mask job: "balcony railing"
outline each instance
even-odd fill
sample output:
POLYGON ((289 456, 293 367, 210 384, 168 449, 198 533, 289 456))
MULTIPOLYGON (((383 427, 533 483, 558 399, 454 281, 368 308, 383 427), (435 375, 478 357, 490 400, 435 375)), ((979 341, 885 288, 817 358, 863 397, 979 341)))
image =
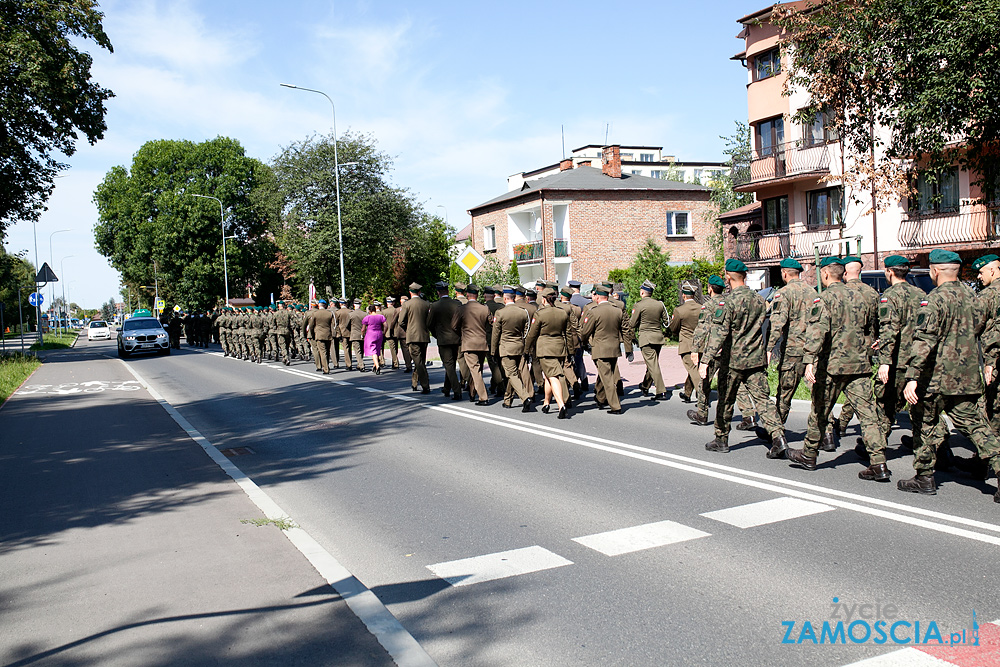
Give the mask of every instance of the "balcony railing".
POLYGON ((941 212, 914 212, 904 215, 899 228, 898 239, 903 247, 912 248, 952 243, 996 243, 1000 238, 1000 210, 994 208, 980 210, 941 212))
POLYGON ((516 244, 513 245, 513 254, 514 258, 519 264, 537 262, 543 260, 543 249, 541 241, 516 244))
POLYGON ((567 239, 556 239, 554 243, 554 256, 558 258, 566 257, 570 257, 570 241, 567 239))
MULTIPOLYGON (((788 257, 814 257, 814 243, 837 238, 841 235, 842 227, 837 225, 798 231, 783 230, 747 232, 739 235, 736 241, 736 256, 743 261, 757 261, 778 260, 788 257)), ((836 245, 820 246, 820 255, 827 255, 836 249, 836 245)))
POLYGON ((753 151, 749 160, 735 161, 731 171, 734 187, 799 175, 829 172, 831 158, 828 144, 806 146, 799 142, 791 142, 771 147, 763 151, 753 151))

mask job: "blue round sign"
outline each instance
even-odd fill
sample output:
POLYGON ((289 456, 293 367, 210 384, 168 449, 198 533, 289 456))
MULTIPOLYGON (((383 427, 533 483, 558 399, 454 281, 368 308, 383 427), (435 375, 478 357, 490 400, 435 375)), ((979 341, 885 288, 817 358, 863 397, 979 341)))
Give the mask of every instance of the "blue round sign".
POLYGON ((35 306, 41 306, 44 301, 43 295, 37 292, 34 292, 29 295, 29 301, 30 305, 35 306))

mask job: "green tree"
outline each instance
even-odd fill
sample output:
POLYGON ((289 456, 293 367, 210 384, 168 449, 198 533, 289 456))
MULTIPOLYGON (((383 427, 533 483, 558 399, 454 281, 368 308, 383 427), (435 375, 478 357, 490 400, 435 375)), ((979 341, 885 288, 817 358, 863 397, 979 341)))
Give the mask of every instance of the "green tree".
POLYGON ((36 319, 36 309, 28 303, 28 298, 34 287, 33 281, 36 274, 34 266, 20 254, 13 254, 6 252, 0 245, 0 302, 4 307, 4 328, 9 327, 13 331, 20 321, 19 305, 23 312, 25 325, 34 327, 36 319), (29 288, 18 291, 19 286, 29 288))
POLYGON ((729 170, 724 172, 719 172, 707 184, 711 189, 710 200, 711 206, 705 214, 711 224, 713 231, 709 238, 709 245, 716 261, 722 261, 724 257, 723 231, 718 216, 753 202, 754 198, 752 193, 735 192, 734 181, 742 175, 742 170, 749 169, 751 154, 749 125, 740 121, 736 121, 736 131, 729 137, 719 136, 726 143, 722 153, 727 156, 725 163, 729 170))
POLYGON ((224 295, 222 233, 219 204, 213 200, 190 196, 196 194, 215 197, 223 202, 226 236, 236 236, 226 245, 230 297, 245 295, 248 287, 259 287, 274 256, 274 245, 267 231, 279 215, 273 174, 268 166, 248 156, 235 139, 220 137, 198 144, 188 141, 158 140, 145 143, 135 155, 130 169, 118 165, 109 171, 93 196, 100 218, 94 229, 97 250, 120 272, 127 288, 149 296, 153 291, 140 289, 158 282, 160 295, 169 303, 195 310, 214 306, 224 295))
POLYGON ((1000 127, 1000 49, 1000 0, 858 0, 851 2, 808 3, 803 7, 777 7, 774 20, 785 32, 782 57, 790 64, 786 93, 796 88, 811 95, 811 103, 792 118, 807 124, 823 112, 844 143, 847 152, 858 159, 846 162, 844 182, 856 189, 874 192, 878 205, 883 208, 909 193, 908 160, 915 159, 931 173, 956 159, 973 173, 986 201, 996 201, 998 184, 997 140, 1000 127), (964 142, 964 150, 954 151, 956 139, 964 142))
POLYGON ((95 0, 0 0, 0 240, 4 237, 7 226, 16 220, 38 220, 53 189, 53 177, 66 166, 57 160, 57 153, 70 157, 75 151, 79 132, 92 144, 103 138, 106 127, 104 102, 114 94, 91 80, 92 56, 76 48, 86 39, 111 52, 113 48, 102 27, 102 16, 95 0))
MULTIPOLYGON (((416 225, 406 233, 406 244, 400 247, 402 260, 402 273, 401 278, 391 283, 385 294, 392 293, 403 294, 410 283, 415 282, 425 286, 425 294, 434 299, 435 291, 430 286, 443 279, 441 275, 449 271, 449 265, 461 271, 451 259, 451 249, 455 242, 455 232, 439 217, 421 213, 416 225)), ((463 276, 468 276, 462 271, 463 276)))

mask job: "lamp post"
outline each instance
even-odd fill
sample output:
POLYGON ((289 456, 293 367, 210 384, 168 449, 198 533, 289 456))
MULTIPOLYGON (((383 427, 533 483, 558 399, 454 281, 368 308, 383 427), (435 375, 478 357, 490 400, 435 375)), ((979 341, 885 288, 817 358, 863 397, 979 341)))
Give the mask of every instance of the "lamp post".
POLYGON ((60 275, 63 276, 62 281, 62 287, 64 304, 66 309, 67 317, 67 333, 69 327, 70 311, 69 304, 66 298, 66 290, 65 292, 66 281, 64 273, 64 261, 68 258, 74 257, 74 255, 69 255, 62 258, 60 262, 60 275))
MULTIPOLYGON (((222 234, 222 245, 224 265, 225 297, 225 302, 228 307, 229 303, 228 282, 227 256, 226 249, 226 238, 224 224, 224 213, 222 201, 218 198, 211 196, 189 193, 184 193, 191 196, 201 198, 212 199, 219 203, 220 209, 220 223, 222 234)), ((230 238, 235 238, 231 236, 230 238)))
MULTIPOLYGON (((302 87, 285 83, 280 83, 282 87, 301 90, 322 95, 330 102, 333 115, 333 130, 335 165, 335 182, 337 206, 338 234, 338 239, 340 254, 340 273, 342 293, 341 298, 346 299, 346 289, 343 244, 342 232, 341 211, 339 181, 339 169, 340 167, 337 146, 338 140, 336 129, 336 117, 335 106, 331 98, 325 93, 321 91, 302 87)), ((357 163, 345 163, 345 165, 357 163)))
MULTIPOLYGON (((72 230, 66 229, 63 229, 52 232, 50 235, 50 262, 54 265, 54 257, 52 247, 52 240, 54 235, 60 233, 68 232, 72 230)), ((55 297, 54 292, 54 285, 51 285, 50 290, 50 306, 54 306, 54 301, 55 297)))
MULTIPOLYGON (((22 293, 23 290, 31 288, 33 286, 18 286, 18 300, 20 324, 19 335, 21 351, 22 356, 24 353, 24 323, 23 316, 22 293)), ((37 289, 37 283, 33 285, 37 289)))
MULTIPOLYGON (((36 274, 34 280, 35 291, 37 294, 38 286, 37 274, 40 269, 38 262, 37 237, 37 222, 32 220, 33 229, 34 245, 35 267, 36 274)), ((40 345, 44 342, 43 337, 41 323, 41 304, 36 302, 36 325, 38 329, 38 341, 40 345)))

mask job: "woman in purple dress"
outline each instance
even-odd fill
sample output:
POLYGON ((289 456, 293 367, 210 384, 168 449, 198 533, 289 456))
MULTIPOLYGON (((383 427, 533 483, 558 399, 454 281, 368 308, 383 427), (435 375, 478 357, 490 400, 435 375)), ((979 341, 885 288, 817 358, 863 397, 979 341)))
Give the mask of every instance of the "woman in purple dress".
POLYGON ((373 357, 374 370, 375 375, 380 375, 385 335, 385 329, 386 319, 378 310, 377 304, 370 304, 367 309, 369 314, 363 318, 363 355, 373 357))

